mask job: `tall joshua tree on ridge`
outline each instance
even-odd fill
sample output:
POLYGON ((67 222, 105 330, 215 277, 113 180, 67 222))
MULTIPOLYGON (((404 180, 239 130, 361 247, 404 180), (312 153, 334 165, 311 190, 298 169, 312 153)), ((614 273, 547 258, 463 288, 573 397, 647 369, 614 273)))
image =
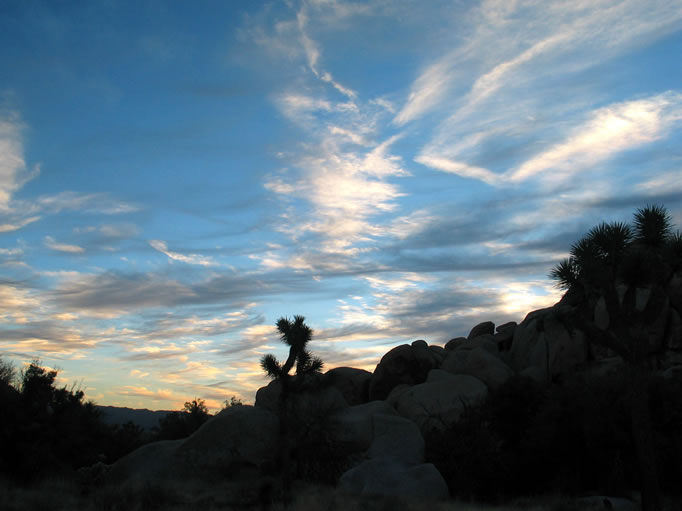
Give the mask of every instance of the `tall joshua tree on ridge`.
POLYGON ((288 372, 296 365, 296 376, 301 377, 307 374, 318 372, 323 368, 323 361, 319 358, 313 357, 306 347, 311 340, 314 332, 305 322, 305 317, 296 314, 292 320, 285 317, 279 318, 276 324, 282 342, 289 346, 289 354, 285 362, 281 363, 271 354, 264 355, 261 360, 261 367, 270 378, 279 382, 281 386, 281 390, 278 403, 280 424, 279 437, 279 460, 281 469, 284 497, 286 505, 291 501, 291 478, 289 434, 289 399, 291 394, 297 390, 297 383, 288 372))
POLYGON ((624 359, 630 374, 630 404, 632 431, 642 484, 642 507, 644 511, 659 511, 661 506, 656 460, 646 384, 650 356, 657 346, 651 346, 650 329, 668 302, 666 287, 676 272, 682 268, 682 238, 679 233, 673 233, 672 219, 663 206, 648 206, 636 211, 632 225, 619 222, 599 224, 571 247, 570 256, 555 267, 550 274, 559 287, 567 291, 565 298, 570 303, 576 303, 577 307, 561 317, 570 327, 582 330, 593 343, 609 348, 624 359), (593 313, 596 302, 602 300, 608 318, 607 325, 597 323, 593 313))

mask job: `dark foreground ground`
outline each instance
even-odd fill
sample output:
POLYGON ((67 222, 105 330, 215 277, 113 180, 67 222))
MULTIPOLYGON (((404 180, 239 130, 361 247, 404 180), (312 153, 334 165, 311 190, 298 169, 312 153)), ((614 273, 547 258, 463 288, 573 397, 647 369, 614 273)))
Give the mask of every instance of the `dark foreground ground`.
MULTIPOLYGON (((104 485, 93 488, 84 488, 75 481, 64 478, 51 478, 36 486, 24 487, 0 480, 0 509, 4 511, 130 511, 153 510, 176 511, 202 511, 264 509, 275 511, 284 510, 285 506, 280 502, 264 499, 257 489, 240 484, 226 482, 220 485, 201 485, 184 482, 118 486, 104 485)), ((605 505, 602 497, 571 498, 559 495, 548 495, 516 500, 503 505, 494 506, 453 500, 445 501, 410 501, 382 498, 362 498, 345 495, 331 487, 307 485, 295 487, 295 500, 289 508, 294 511, 330 510, 367 511, 495 511, 499 510, 564 511, 589 511, 601 509, 632 511, 640 508, 635 500, 615 499, 605 505)), ((664 511, 677 511, 682 509, 682 500, 669 498, 664 501, 664 511)))

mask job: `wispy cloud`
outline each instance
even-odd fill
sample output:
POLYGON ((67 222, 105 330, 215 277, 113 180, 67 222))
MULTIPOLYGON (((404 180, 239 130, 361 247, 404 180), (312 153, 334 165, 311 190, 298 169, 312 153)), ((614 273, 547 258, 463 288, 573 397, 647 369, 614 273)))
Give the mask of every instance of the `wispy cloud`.
POLYGON ((40 170, 39 164, 29 168, 24 160, 24 146, 22 134, 23 124, 17 112, 0 112, 0 213, 7 213, 10 209, 10 202, 14 193, 21 188, 24 184, 37 176, 40 170))
MULTIPOLYGON (((415 160, 433 168, 494 184, 504 181, 520 181, 530 177, 553 157, 575 159, 579 156, 571 148, 581 146, 586 151, 584 167, 607 158, 605 147, 586 142, 588 134, 608 138, 607 129, 616 137, 616 118, 638 122, 632 116, 649 116, 637 118, 643 122, 655 122, 657 116, 670 118, 670 110, 676 110, 678 101, 672 92, 643 99, 636 97, 608 107, 603 106, 604 92, 594 88, 590 73, 597 67, 633 48, 643 48, 681 26, 682 11, 676 2, 655 1, 645 6, 635 1, 593 3, 588 6, 555 2, 518 2, 505 5, 489 1, 468 12, 472 25, 469 38, 427 66, 414 81, 410 95, 393 121, 399 125, 413 122, 430 112, 438 122, 431 138, 422 148, 415 160), (570 85, 571 77, 585 76, 583 86, 570 85), (524 161, 522 155, 534 150, 539 157, 524 161), (567 87, 557 88, 556 82, 562 78, 569 80, 567 87), (594 110, 594 118, 584 118, 585 108, 594 110), (567 125, 584 132, 585 138, 568 130, 567 125), (566 136, 563 146, 555 137, 566 136), (495 162, 496 151, 505 155, 495 162)), ((609 155, 641 145, 663 134, 652 135, 652 130, 665 130, 668 126, 621 127, 625 140, 618 140, 609 155)))
POLYGON ((44 243, 46 247, 52 250, 69 253, 76 254, 80 254, 85 252, 84 248, 77 245, 63 243, 59 242, 49 235, 44 238, 44 243))
POLYGON ((644 99, 625 102, 598 109, 585 123, 575 128, 566 140, 529 159, 509 176, 512 182, 522 181, 546 171, 552 171, 551 181, 560 181, 569 177, 573 174, 594 166, 600 162, 625 150, 632 149, 666 136, 677 121, 682 120, 682 93, 670 92, 644 99))
POLYGON ((183 254, 176 252, 170 251, 167 246, 166 242, 159 240, 150 240, 149 243, 154 249, 164 254, 173 261, 178 261, 190 264, 204 266, 216 266, 218 263, 209 257, 196 254, 183 254))

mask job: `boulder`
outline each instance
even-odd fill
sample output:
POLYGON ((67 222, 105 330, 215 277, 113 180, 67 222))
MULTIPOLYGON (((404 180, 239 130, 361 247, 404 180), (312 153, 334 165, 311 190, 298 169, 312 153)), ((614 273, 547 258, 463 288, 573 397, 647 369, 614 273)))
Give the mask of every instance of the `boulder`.
POLYGON ((413 421, 424 431, 446 427, 454 423, 460 416, 466 405, 476 406, 487 396, 487 388, 485 384, 476 378, 468 375, 453 375, 451 379, 442 378, 441 381, 433 381, 415 385, 404 390, 395 400, 396 410, 400 415, 413 421))
POLYGON ((441 365, 440 369, 449 373, 456 374, 466 374, 466 368, 470 352, 470 350, 456 350, 449 353, 447 357, 441 365))
POLYGON ((347 493, 364 496, 433 499, 445 499, 450 495, 447 486, 442 476, 432 463, 410 466, 390 458, 379 458, 366 461, 344 473, 339 480, 339 488, 347 493))
POLYGON ((450 351, 469 351, 479 347, 483 347, 491 353, 498 354, 499 350, 497 344, 493 335, 486 334, 465 341, 456 346, 450 351))
POLYGON ((265 464, 273 461, 276 455, 279 429, 279 421, 275 414, 265 409, 246 405, 227 407, 208 421, 178 447, 175 456, 190 474, 219 478, 243 467, 254 467, 259 468, 265 464))
POLYGON ((530 366, 518 373, 522 376, 528 377, 532 379, 538 383, 547 383, 547 375, 546 371, 536 366, 530 366))
POLYGON ((184 439, 153 442, 142 446, 116 461, 112 466, 107 476, 107 480, 114 483, 120 483, 126 481, 141 483, 177 476, 181 473, 182 469, 175 454, 180 445, 186 440, 184 439))
POLYGON ((670 300, 671 307, 674 308, 682 317, 682 272, 678 272, 674 274, 667 287, 666 292, 670 300))
POLYGON ((499 351, 504 351, 505 352, 510 350, 517 324, 516 322, 509 322, 504 324, 497 327, 497 333, 492 337, 497 345, 499 351))
POLYGON ((454 375, 453 373, 446 371, 442 369, 435 369, 430 371, 427 379, 427 383, 437 382, 442 381, 453 381, 452 379, 454 375))
POLYGON ((667 296, 662 296, 655 293, 651 293, 651 299, 658 299, 658 302, 652 314, 647 319, 648 348, 650 353, 659 353, 665 345, 666 337, 666 330, 670 308, 670 302, 667 296))
POLYGON ((473 327, 468 336, 468 339, 472 339, 484 335, 494 335, 495 331, 495 326, 493 322, 488 321, 480 323, 473 327))
POLYGON ((457 337, 450 340, 445 344, 444 348, 446 351, 450 351, 455 349, 457 347, 468 340, 467 339, 466 337, 457 337))
POLYGON ((379 458, 393 458, 405 464, 417 464, 424 462, 425 450, 425 442, 419 429, 414 422, 396 415, 382 414, 372 415, 373 438, 367 454, 370 459, 379 458))
POLYGON ((485 383, 489 389, 493 390, 497 388, 509 379, 515 373, 510 367, 497 357, 493 355, 487 350, 482 345, 470 351, 465 351, 453 352, 446 362, 442 366, 446 371, 450 371, 454 374, 463 374, 473 376, 485 383))
POLYGON ((510 353, 510 362, 513 369, 519 372, 530 366, 536 366, 549 373, 552 378, 566 374, 587 362, 588 350, 584 334, 579 331, 575 331, 573 336, 558 318, 560 311, 553 308, 547 308, 530 313, 516 329, 510 353))
POLYGON ((255 406, 261 408, 277 413, 279 404, 279 396, 281 392, 281 383, 277 380, 273 380, 266 385, 266 386, 259 388, 256 393, 255 406))
POLYGON ((387 415, 397 415, 393 407, 385 401, 372 401, 364 404, 352 406, 337 412, 330 418, 329 425, 330 437, 334 443, 345 447, 349 450, 355 452, 368 450, 374 438, 374 428, 373 417, 378 414, 387 415))
POLYGON ((430 351, 425 341, 415 341, 412 346, 406 344, 395 347, 383 356, 371 377, 369 388, 369 400, 385 399, 394 387, 402 383, 410 385, 424 382, 429 371, 439 365, 438 357, 430 351))
POLYGON ((667 349, 677 351, 682 350, 682 320, 679 314, 675 309, 671 307, 669 313, 667 324, 666 339, 665 344, 667 349))
POLYGON ((606 302, 604 297, 600 297, 597 301, 594 308, 594 322, 597 327, 602 330, 606 330, 609 326, 610 322, 609 314, 606 306, 606 302))
POLYGON ((518 326, 517 322, 513 321, 512 321, 505 323, 496 327, 496 332, 498 333, 502 333, 508 331, 513 331, 518 326))
POLYGON ((388 404, 395 409, 398 400, 402 394, 408 390, 412 386, 405 384, 400 384, 395 387, 392 390, 385 400, 387 404, 388 404))
MULTIPOLYGON (((338 387, 331 384, 332 379, 327 380, 327 384, 323 384, 323 377, 319 375, 310 375, 306 380, 298 383, 303 386, 290 393, 290 406, 300 413, 307 413, 314 412, 318 414, 325 413, 331 413, 340 409, 346 408, 348 404, 342 392, 338 387)), ((255 406, 266 409, 275 413, 279 413, 279 398, 281 391, 280 381, 274 380, 265 387, 260 388, 257 392, 255 406)))
POLYGON ((120 459, 112 466, 107 478, 111 482, 120 483, 126 481, 141 483, 166 479, 175 479, 200 478, 204 480, 219 480, 232 473, 251 469, 259 469, 273 460, 277 452, 277 446, 279 423, 276 415, 266 409, 245 405, 227 408, 210 419, 188 438, 169 441, 158 441, 143 446, 120 459))
POLYGON ((369 388, 369 383, 372 375, 369 371, 348 367, 338 367, 328 371, 323 375, 321 380, 323 386, 332 386, 337 388, 341 393, 348 404, 352 406, 368 402, 369 388))
POLYGON ((438 365, 440 365, 443 361, 447 355, 447 352, 443 347, 435 345, 431 345, 430 344, 429 349, 436 360, 438 365))

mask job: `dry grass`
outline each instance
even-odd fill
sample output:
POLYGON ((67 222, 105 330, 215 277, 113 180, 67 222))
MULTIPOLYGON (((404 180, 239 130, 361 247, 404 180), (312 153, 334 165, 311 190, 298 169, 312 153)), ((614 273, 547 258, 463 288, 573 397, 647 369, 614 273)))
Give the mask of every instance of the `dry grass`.
MULTIPOLYGON (((202 511, 266 509, 273 511, 285 511, 285 506, 278 501, 276 491, 264 495, 261 486, 233 481, 212 485, 199 482, 179 481, 172 482, 113 485, 106 485, 86 490, 74 481, 64 478, 51 478, 34 487, 20 487, 0 480, 0 511, 146 511, 150 510, 177 511, 202 511)), ((295 499, 288 510, 293 511, 503 511, 593 511, 604 507, 580 503, 562 496, 554 495, 514 501, 502 506, 493 506, 452 500, 446 501, 431 501, 390 498, 362 498, 344 494, 331 487, 315 485, 302 485, 295 488, 295 499)), ((669 511, 677 511, 682 509, 680 500, 667 499, 665 509, 669 511)))

